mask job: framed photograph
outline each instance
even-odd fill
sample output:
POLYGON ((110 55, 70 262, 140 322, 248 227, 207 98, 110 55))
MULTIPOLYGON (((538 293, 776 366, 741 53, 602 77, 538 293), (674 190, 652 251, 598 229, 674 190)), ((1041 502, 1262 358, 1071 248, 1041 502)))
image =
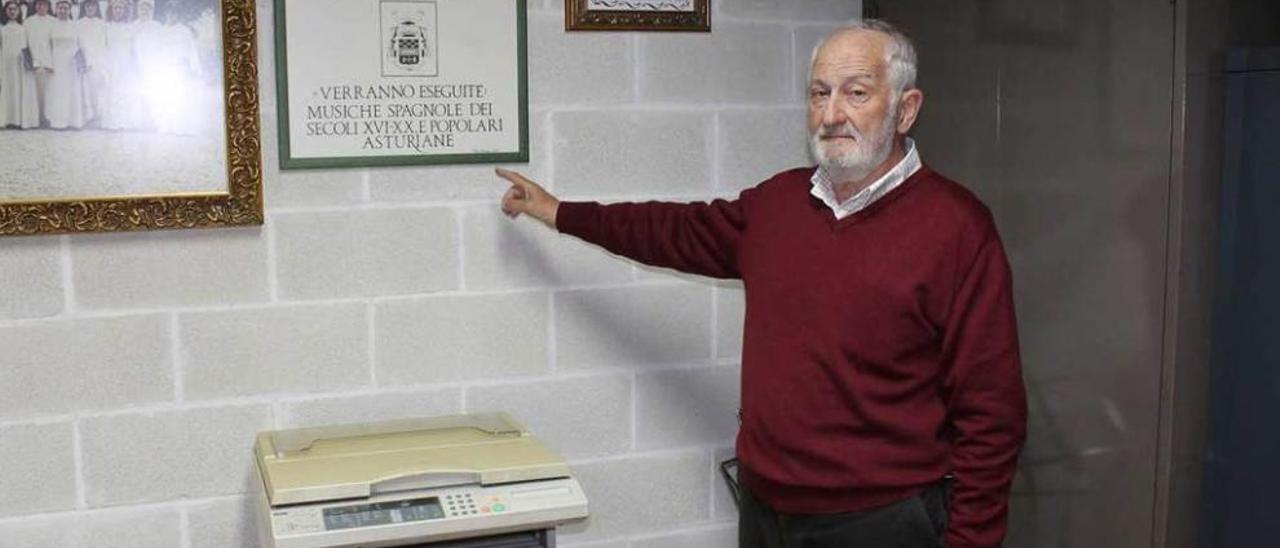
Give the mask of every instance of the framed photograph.
POLYGON ((279 139, 281 169, 436 164, 527 162, 529 156, 525 0, 275 0, 279 139))
POLYGON ((565 0, 566 30, 606 30, 681 31, 710 32, 710 0, 565 0))
POLYGON ((254 0, 6 0, 0 23, 0 146, 4 152, 0 172, 0 236, 254 225, 263 223, 255 9, 254 0), (10 44, 27 43, 21 54, 10 50, 10 44))

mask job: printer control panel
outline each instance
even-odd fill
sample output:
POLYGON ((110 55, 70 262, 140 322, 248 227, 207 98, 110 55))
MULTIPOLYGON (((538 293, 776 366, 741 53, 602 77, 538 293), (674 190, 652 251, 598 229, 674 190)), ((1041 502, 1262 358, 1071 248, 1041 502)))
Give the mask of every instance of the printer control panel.
POLYGON ((445 495, 445 502, 449 516, 459 516, 497 514, 509 511, 510 495, 503 490, 495 489, 477 491, 475 492, 466 491, 455 494, 445 495))
POLYGON ((280 507, 271 511, 271 526, 277 540, 287 537, 365 530, 433 523, 449 528, 448 523, 483 523, 509 515, 518 522, 521 514, 538 514, 579 507, 563 517, 570 518, 585 514, 586 499, 575 479, 561 478, 552 480, 488 486, 462 485, 379 495, 363 500, 280 507))
POLYGON ((444 518, 444 512, 438 496, 405 500, 324 508, 322 512, 325 530, 335 530, 444 518))

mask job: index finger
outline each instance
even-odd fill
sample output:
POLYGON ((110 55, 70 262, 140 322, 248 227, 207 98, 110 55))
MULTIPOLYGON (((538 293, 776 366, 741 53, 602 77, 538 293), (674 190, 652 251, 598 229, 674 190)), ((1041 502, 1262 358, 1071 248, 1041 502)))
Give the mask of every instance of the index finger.
POLYGON ((517 172, 508 170, 501 168, 495 168, 495 173, 500 177, 519 187, 523 188, 524 187, 532 182, 521 174, 517 172))

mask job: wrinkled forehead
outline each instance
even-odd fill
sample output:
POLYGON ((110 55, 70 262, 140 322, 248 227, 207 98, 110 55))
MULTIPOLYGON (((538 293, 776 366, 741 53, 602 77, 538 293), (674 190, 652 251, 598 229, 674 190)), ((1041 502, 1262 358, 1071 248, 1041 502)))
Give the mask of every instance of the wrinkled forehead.
POLYGON ((810 71, 811 79, 820 80, 862 74, 878 79, 884 78, 887 68, 887 54, 890 38, 883 33, 867 30, 856 29, 842 31, 828 38, 816 52, 810 71))

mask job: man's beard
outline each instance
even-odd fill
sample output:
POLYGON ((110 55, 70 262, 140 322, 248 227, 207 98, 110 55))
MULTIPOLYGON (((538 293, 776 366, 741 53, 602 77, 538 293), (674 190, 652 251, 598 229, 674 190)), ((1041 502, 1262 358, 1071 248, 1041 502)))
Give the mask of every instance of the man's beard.
POLYGON ((896 129, 893 123, 897 118, 896 108, 891 110, 882 121, 879 131, 869 140, 849 121, 840 125, 822 126, 812 133, 809 140, 811 155, 826 170, 839 172, 844 180, 861 180, 869 175, 889 157, 896 129), (854 138, 853 149, 843 153, 827 152, 823 138, 833 136, 850 137, 854 138))

